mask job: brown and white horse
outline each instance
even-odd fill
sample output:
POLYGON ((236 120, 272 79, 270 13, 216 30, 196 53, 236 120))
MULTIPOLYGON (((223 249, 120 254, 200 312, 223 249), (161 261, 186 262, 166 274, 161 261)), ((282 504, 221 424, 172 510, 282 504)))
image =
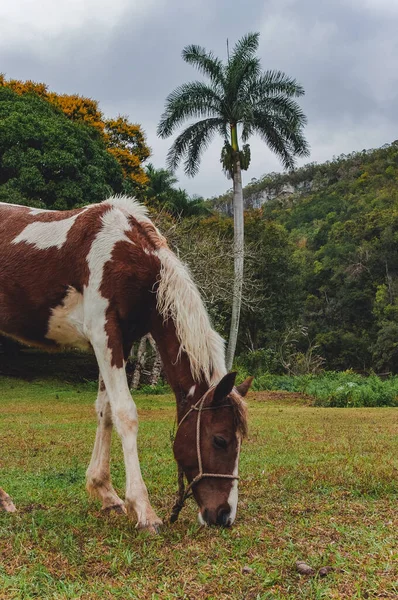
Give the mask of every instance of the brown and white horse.
MULTIPOLYGON (((0 333, 31 345, 51 350, 68 347, 94 350, 100 372, 99 388, 96 404, 98 424, 92 457, 87 472, 87 489, 102 501, 103 508, 136 515, 138 528, 156 531, 161 521, 152 509, 141 473, 137 450, 137 409, 131 397, 126 378, 125 364, 134 341, 150 331, 158 346, 167 378, 175 394, 179 425, 174 444, 174 453, 181 473, 185 474, 200 510, 199 519, 202 523, 230 525, 236 517, 238 461, 241 442, 246 430, 246 409, 241 396, 247 392, 250 382, 234 387, 235 374, 226 374, 223 341, 212 328, 198 291, 187 269, 168 247, 165 240, 148 217, 146 209, 132 198, 114 197, 99 204, 65 212, 49 211, 0 203, 0 333), (110 444, 113 424, 121 437, 126 471, 125 502, 121 500, 111 484, 110 471, 110 444)), ((11 512, 16 510, 10 498, 0 487, 0 507, 11 512)))

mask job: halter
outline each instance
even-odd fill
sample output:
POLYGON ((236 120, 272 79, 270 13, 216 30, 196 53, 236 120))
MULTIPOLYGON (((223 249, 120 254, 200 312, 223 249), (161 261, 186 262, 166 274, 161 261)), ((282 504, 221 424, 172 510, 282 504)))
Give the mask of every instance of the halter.
POLYGON ((197 411, 196 438, 196 447, 199 472, 185 489, 184 482, 184 473, 180 466, 178 466, 178 497, 172 509, 170 518, 170 522, 173 523, 177 520, 180 512, 184 506, 186 499, 192 496, 192 487, 205 478, 218 478, 238 480, 238 476, 227 474, 219 474, 203 472, 202 458, 200 445, 201 417, 202 411, 207 410, 214 410, 225 407, 232 407, 231 403, 215 406, 204 407, 204 403, 209 393, 215 386, 211 386, 199 400, 187 412, 183 417, 178 424, 177 430, 192 412, 197 411))

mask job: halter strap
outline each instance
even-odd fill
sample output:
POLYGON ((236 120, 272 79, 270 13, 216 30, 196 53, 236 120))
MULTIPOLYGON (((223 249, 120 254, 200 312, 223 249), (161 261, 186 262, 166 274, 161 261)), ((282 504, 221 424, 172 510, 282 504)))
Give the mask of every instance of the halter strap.
POLYGON ((179 514, 183 507, 187 498, 191 496, 193 487, 195 485, 204 478, 218 478, 239 480, 239 477, 231 474, 225 474, 205 473, 203 469, 200 442, 201 422, 201 413, 205 410, 215 410, 219 408, 228 407, 232 408, 232 404, 226 404, 208 407, 203 406, 206 399, 209 393, 215 386, 211 386, 205 393, 187 412, 182 418, 178 424, 177 430, 190 414, 195 411, 197 412, 196 437, 196 446, 199 472, 194 479, 190 482, 186 488, 184 484, 184 473, 180 466, 178 466, 178 497, 172 509, 170 520, 173 524, 178 518, 179 514))

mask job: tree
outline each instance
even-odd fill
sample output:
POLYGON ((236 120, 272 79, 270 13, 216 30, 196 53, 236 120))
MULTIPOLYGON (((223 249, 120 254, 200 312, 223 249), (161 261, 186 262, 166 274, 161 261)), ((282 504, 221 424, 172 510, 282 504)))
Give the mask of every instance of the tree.
POLYGON ((172 172, 164 168, 157 169, 151 163, 146 166, 146 174, 149 180, 144 193, 144 197, 149 205, 159 210, 164 209, 168 211, 171 215, 178 218, 185 217, 206 215, 210 214, 210 210, 205 204, 203 198, 196 196, 190 197, 186 190, 174 188, 178 181, 172 172))
POLYGON ((103 141, 94 130, 86 125, 72 122, 58 109, 36 95, 30 94, 18 95, 10 89, 0 86, 0 201, 21 204, 27 204, 41 208, 60 209, 68 209, 81 205, 100 201, 112 193, 122 192, 123 176, 121 166, 108 151, 103 141))
POLYGON ((175 170, 183 159, 186 175, 193 176, 198 172, 201 155, 217 132, 225 140, 221 158, 223 169, 233 179, 234 201, 234 273, 233 302, 227 358, 227 367, 231 368, 237 342, 242 294, 244 248, 243 196, 241 170, 248 168, 250 161, 250 149, 247 142, 253 134, 258 134, 278 156, 285 168, 293 168, 296 156, 308 156, 308 147, 303 135, 303 129, 306 119, 295 98, 305 94, 302 86, 280 71, 261 71, 260 59, 256 55, 259 39, 259 33, 252 33, 243 37, 235 46, 226 64, 203 48, 196 45, 187 46, 181 55, 186 62, 194 66, 208 79, 208 83, 197 81, 181 85, 167 97, 165 109, 158 127, 158 136, 167 138, 188 119, 201 118, 187 127, 177 136, 168 153, 167 162, 169 168, 175 170), (240 140, 244 146, 240 150, 240 140))
POLYGON ((138 193, 147 183, 148 179, 142 164, 150 156, 150 151, 146 143, 145 136, 140 126, 136 124, 131 124, 126 117, 120 116, 115 119, 105 119, 97 101, 74 94, 58 94, 54 92, 50 92, 45 84, 31 81, 6 80, 4 75, 0 74, 0 87, 9 88, 20 96, 28 94, 34 94, 61 110, 68 119, 76 123, 84 124, 93 130, 103 141, 108 151, 121 165, 124 177, 123 186, 123 191, 132 194, 138 193))
POLYGON ((169 195, 174 190, 178 180, 169 170, 161 168, 157 168, 151 163, 145 166, 145 170, 148 180, 147 186, 145 192, 146 197, 153 202, 157 201, 161 203, 166 202, 169 195))

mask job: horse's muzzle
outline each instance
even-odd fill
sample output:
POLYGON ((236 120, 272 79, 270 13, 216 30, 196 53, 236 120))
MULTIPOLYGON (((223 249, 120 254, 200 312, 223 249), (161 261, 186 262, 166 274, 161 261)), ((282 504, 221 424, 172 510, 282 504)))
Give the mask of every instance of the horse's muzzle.
POLYGON ((221 507, 220 509, 214 510, 204 509, 202 513, 200 513, 203 520, 206 525, 214 525, 224 527, 229 527, 232 525, 231 512, 230 508, 221 507))

